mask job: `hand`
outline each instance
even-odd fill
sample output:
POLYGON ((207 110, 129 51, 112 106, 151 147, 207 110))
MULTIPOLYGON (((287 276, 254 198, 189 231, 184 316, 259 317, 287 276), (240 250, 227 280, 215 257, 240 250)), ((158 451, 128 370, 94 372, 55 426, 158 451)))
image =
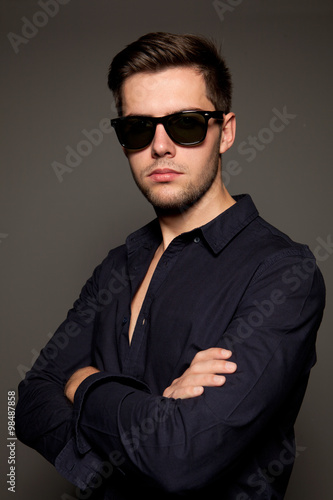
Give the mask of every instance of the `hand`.
POLYGON ((75 393, 79 385, 89 376, 100 371, 96 367, 88 366, 75 371, 67 382, 64 391, 66 397, 73 403, 74 399, 75 393))
POLYGON ((169 387, 166 388, 163 394, 164 397, 185 399, 200 396, 204 391, 204 387, 217 387, 221 386, 225 383, 226 379, 222 374, 232 373, 236 371, 237 367, 235 363, 226 361, 231 357, 232 352, 221 348, 211 348, 206 350, 200 351, 194 357, 189 368, 184 372, 182 376, 174 380, 169 387))

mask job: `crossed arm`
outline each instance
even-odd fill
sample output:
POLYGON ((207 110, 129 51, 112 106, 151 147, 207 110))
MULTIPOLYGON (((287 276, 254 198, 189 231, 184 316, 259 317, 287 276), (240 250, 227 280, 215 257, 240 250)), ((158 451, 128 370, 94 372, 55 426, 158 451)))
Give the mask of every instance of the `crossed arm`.
MULTIPOLYGON (((41 354, 34 367, 21 384, 17 413, 17 435, 22 441, 36 449, 52 463, 62 475, 82 489, 86 488, 90 472, 96 463, 102 462, 115 450, 121 451, 126 460, 124 467, 135 468, 168 491, 183 491, 206 484, 223 471, 228 471, 256 436, 257 449, 259 433, 276 412, 293 397, 296 412, 310 369, 314 362, 314 340, 321 318, 324 294, 321 276, 315 271, 296 289, 290 286, 290 281, 280 279, 299 259, 292 256, 272 264, 252 282, 227 329, 218 331, 221 340, 214 344, 220 346, 198 352, 185 372, 164 389, 163 397, 152 394, 148 386, 139 380, 106 371, 102 372, 92 366, 91 347, 93 324, 89 309, 74 308, 41 354), (244 328, 255 312, 267 302, 267 283, 277 283, 280 301, 262 315, 262 323, 256 328, 244 328), (67 333, 68 348, 59 347, 65 336, 63 332, 67 333), (154 432, 145 432, 145 424, 153 425, 154 432), (237 363, 228 366, 231 355, 230 348, 237 363), (40 419, 41 408, 46 412, 47 418, 40 419), (79 360, 72 354, 81 352, 79 360)), ((80 303, 87 303, 100 287, 93 280, 86 285, 80 303)), ((277 443, 275 453, 281 451, 277 443)))
MULTIPOLYGON (((193 359, 189 368, 185 371, 181 377, 174 379, 170 386, 165 389, 163 393, 163 397, 178 399, 185 399, 200 396, 204 391, 204 387, 217 387, 221 386, 225 383, 226 377, 222 374, 227 374, 234 373, 238 366, 234 363, 227 360, 232 356, 232 352, 228 350, 220 348, 212 348, 198 352, 193 359)), ((100 371, 92 366, 87 366, 76 371, 69 379, 65 387, 65 395, 73 404, 76 391, 80 384, 89 376, 100 371)))

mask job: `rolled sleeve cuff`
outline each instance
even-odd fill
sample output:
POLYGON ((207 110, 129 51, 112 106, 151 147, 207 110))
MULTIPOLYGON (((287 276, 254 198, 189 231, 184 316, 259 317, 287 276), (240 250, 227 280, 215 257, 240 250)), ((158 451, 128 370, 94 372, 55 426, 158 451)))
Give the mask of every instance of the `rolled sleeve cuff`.
POLYGON ((81 490, 85 490, 90 487, 90 485, 98 482, 99 472, 103 464, 103 460, 97 454, 92 451, 90 451, 83 455, 78 452, 75 442, 75 438, 71 438, 61 452, 60 452, 55 461, 55 468, 62 476, 81 490))
MULTIPOLYGON (((86 453, 92 449, 92 445, 87 440, 80 429, 79 423, 83 412, 85 402, 89 394, 99 387, 109 383, 108 390, 107 405, 112 406, 114 418, 114 425, 117 426, 117 421, 118 409, 121 402, 133 389, 142 391, 147 393, 151 392, 148 386, 144 383, 132 377, 115 375, 105 372, 100 372, 87 377, 80 385, 75 394, 73 409, 75 439, 78 450, 82 454, 86 453)), ((97 406, 102 406, 105 402, 103 395, 105 391, 97 391, 94 398, 94 405, 96 405, 96 412, 99 412, 97 406)))
POLYGON ((130 377, 115 375, 105 372, 100 372, 87 377, 80 385, 75 394, 73 409, 73 436, 59 454, 55 461, 56 470, 64 477, 83 491, 87 488, 99 477, 99 473, 106 457, 101 457, 96 451, 93 444, 87 440, 80 428, 80 421, 84 415, 84 407, 88 396, 91 396, 93 405, 96 409, 96 413, 100 413, 98 407, 102 407, 105 403, 112 406, 111 412, 114 416, 113 424, 117 427, 117 418, 119 406, 124 398, 130 393, 138 389, 146 393, 150 393, 148 386, 142 382, 130 377), (108 396, 106 402, 105 397, 106 384, 108 396))

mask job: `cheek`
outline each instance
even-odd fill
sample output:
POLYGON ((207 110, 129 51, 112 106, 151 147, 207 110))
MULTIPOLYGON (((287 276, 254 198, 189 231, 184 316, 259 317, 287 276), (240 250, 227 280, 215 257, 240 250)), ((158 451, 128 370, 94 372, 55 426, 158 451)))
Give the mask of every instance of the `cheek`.
POLYGON ((132 174, 136 180, 137 179, 140 183, 141 180, 142 182, 145 177, 145 173, 147 169, 147 168, 150 164, 149 159, 144 159, 136 153, 135 152, 135 157, 131 156, 131 152, 128 158, 129 164, 132 174))
POLYGON ((206 144, 199 146, 196 148, 191 148, 191 154, 187 154, 186 162, 190 169, 194 172, 198 173, 198 174, 210 164, 218 158, 219 152, 219 143, 206 144))

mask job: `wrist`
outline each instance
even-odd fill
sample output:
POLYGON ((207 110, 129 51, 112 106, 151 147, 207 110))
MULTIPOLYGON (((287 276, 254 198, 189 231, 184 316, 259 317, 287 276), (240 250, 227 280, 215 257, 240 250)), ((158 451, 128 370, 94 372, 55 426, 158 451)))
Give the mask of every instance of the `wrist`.
POLYGON ((81 383, 88 377, 93 374, 100 372, 97 368, 90 366, 79 369, 75 372, 69 379, 65 386, 64 391, 65 395, 73 404, 76 391, 81 383))

